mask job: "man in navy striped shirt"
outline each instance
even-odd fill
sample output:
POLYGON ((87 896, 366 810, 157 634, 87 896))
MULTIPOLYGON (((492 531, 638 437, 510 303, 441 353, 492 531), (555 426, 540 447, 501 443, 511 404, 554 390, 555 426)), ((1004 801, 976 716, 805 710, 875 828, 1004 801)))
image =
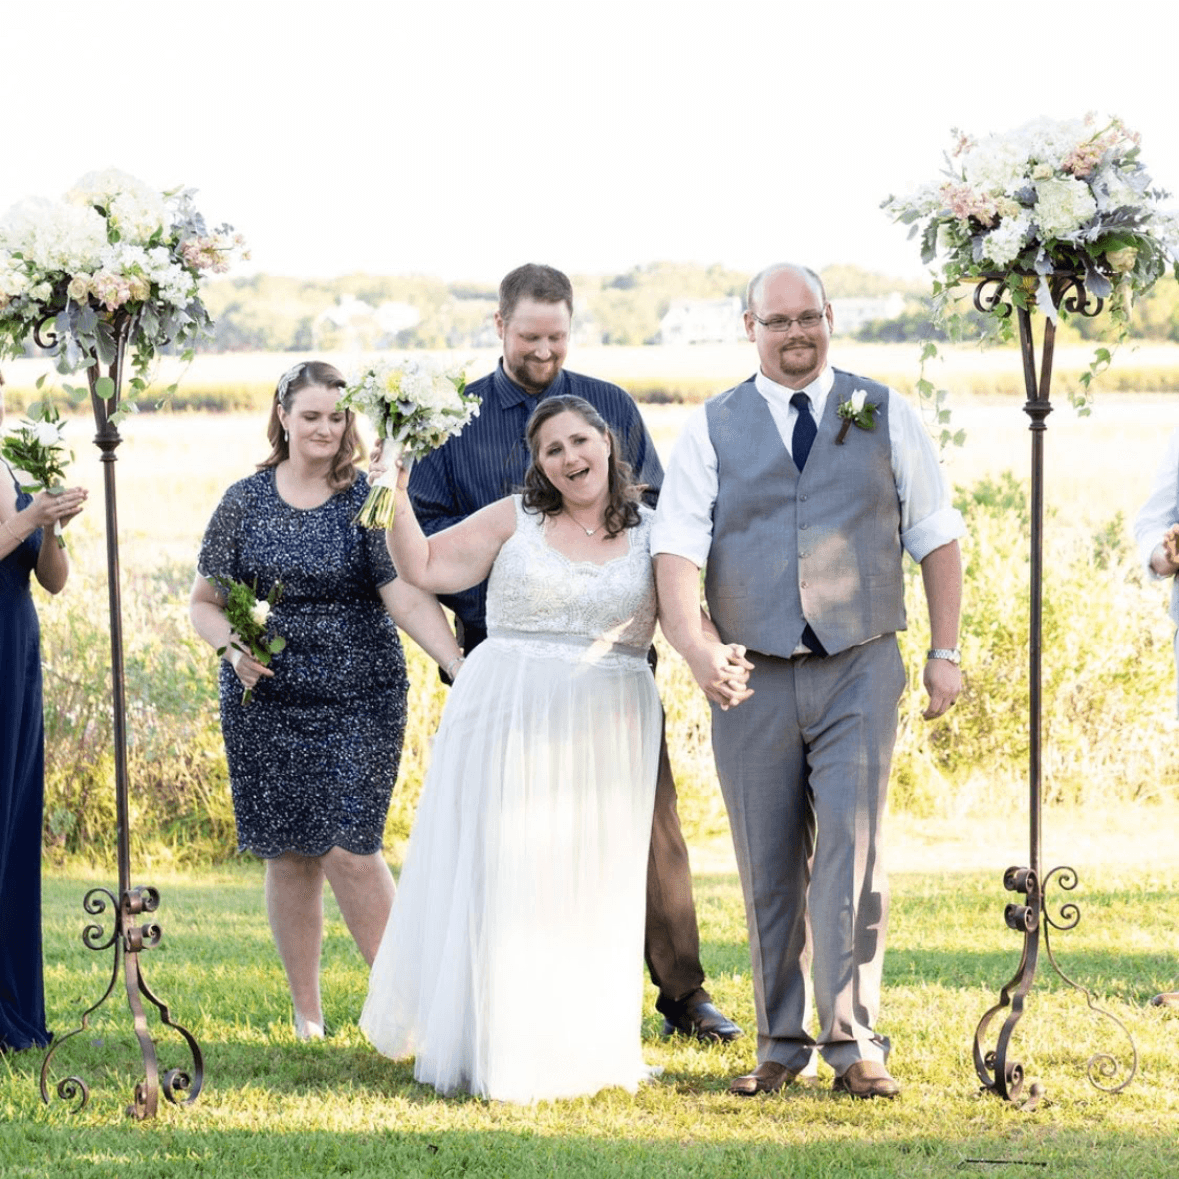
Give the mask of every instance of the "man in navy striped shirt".
MULTIPOLYGON (((480 413, 458 435, 413 465, 409 487, 417 518, 429 536, 521 487, 530 456, 524 427, 541 397, 576 394, 594 406, 617 435, 638 482, 648 485, 647 499, 653 506, 664 476, 660 461, 634 400, 619 386, 564 370, 572 313, 572 287, 566 275, 548 266, 528 264, 510 272, 501 282, 495 323, 504 351, 495 371, 468 387, 481 398, 480 413)), ((699 957, 699 938, 687 855, 676 808, 676 792, 664 739, 656 792, 648 873, 645 955, 652 980, 660 992, 656 1006, 664 1016, 664 1035, 681 1033, 707 1040, 733 1040, 742 1032, 711 1003, 699 957)), ((485 636, 486 582, 460 594, 440 596, 455 613, 460 642, 468 654, 485 636)), ((581 1018, 585 1018, 584 996, 593 994, 593 980, 571 980, 581 1018)))

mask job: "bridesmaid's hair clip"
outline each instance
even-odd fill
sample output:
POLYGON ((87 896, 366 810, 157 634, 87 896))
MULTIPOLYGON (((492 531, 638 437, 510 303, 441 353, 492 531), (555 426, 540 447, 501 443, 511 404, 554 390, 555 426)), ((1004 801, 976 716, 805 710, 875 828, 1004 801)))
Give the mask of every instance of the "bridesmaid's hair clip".
POLYGON ((278 383, 276 390, 276 401, 283 402, 290 386, 302 373, 308 362, 300 362, 283 374, 278 383))

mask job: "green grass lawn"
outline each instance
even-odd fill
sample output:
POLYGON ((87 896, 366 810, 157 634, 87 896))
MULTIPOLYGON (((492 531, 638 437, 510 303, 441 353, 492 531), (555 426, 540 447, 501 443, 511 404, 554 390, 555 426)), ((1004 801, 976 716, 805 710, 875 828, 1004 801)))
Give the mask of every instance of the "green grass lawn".
MULTIPOLYGON (((147 982, 204 1046, 206 1087, 192 1109, 166 1105, 155 1122, 138 1124, 122 1115, 141 1070, 125 1002, 117 992, 86 1032, 66 1043, 54 1058, 56 1079, 76 1071, 92 1085, 91 1103, 75 1115, 59 1100, 46 1109, 37 1094, 40 1053, 0 1057, 0 1174, 7 1176, 355 1175, 944 1176, 1169 1176, 1179 1172, 1179 1014, 1147 1006, 1151 995, 1178 982, 1179 891, 1170 872, 1102 866, 1082 872, 1080 926, 1054 941, 1064 970, 1091 987, 1132 1032, 1139 1051, 1139 1074, 1127 1091, 1111 1097, 1089 1086, 1084 1067, 1092 1052, 1108 1051, 1128 1063, 1130 1048, 1116 1026, 1091 1016, 1083 998, 1043 971, 1013 1042, 1014 1054, 1047 1086, 1047 1102, 1028 1114, 980 1092, 969 1056, 974 1026, 1016 968, 1021 940, 1002 923, 1001 873, 934 871, 896 875, 882 1028, 895 1043, 890 1065, 905 1087, 898 1101, 861 1103, 833 1095, 825 1066, 815 1084, 752 1100, 727 1095, 728 1079, 754 1064, 753 1035, 726 1047, 662 1041, 649 986, 644 1022, 645 1056, 665 1072, 633 1098, 622 1091, 525 1108, 467 1098, 444 1100, 414 1082, 410 1063, 388 1061, 371 1051, 355 1023, 365 993, 366 971, 332 905, 323 960, 328 1040, 308 1045, 294 1041, 284 981, 264 918, 260 866, 248 864, 151 881, 161 889, 162 945, 142 955, 147 982)), ((44 917, 47 996, 54 1030, 68 1032, 107 985, 111 958, 81 946, 82 894, 101 878, 47 878, 44 917)), ((738 884, 733 876, 698 875, 697 894, 706 967, 718 1003, 752 1031, 753 1010, 738 884)), ((570 999, 569 1018, 584 1020, 588 1039, 599 1016, 589 995, 570 999)), ((161 1035, 161 1069, 185 1064, 178 1037, 161 1035)), ((544 1027, 524 1027, 520 1035, 544 1037, 544 1027)))

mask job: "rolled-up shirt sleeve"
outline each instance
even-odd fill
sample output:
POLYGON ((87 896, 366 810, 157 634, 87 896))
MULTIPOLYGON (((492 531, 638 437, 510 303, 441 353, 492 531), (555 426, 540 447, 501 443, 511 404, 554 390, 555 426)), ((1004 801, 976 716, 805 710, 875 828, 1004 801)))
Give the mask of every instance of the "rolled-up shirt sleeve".
POLYGON ((709 434, 705 407, 701 406, 690 415, 673 449, 664 477, 651 537, 651 554, 666 553, 684 557, 700 568, 704 568, 711 546, 713 522, 713 509, 717 494, 717 458, 709 434))
POLYGON ((889 389, 889 422, 893 472, 901 510, 900 538, 905 551, 918 563, 935 550, 966 534, 965 522, 960 512, 952 506, 950 494, 939 463, 937 452, 917 411, 895 390, 889 389))

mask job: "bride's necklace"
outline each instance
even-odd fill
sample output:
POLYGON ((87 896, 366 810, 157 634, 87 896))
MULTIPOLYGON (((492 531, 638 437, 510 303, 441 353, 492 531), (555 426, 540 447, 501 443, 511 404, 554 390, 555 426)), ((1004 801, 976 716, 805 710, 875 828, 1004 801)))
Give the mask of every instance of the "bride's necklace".
POLYGON ((586 527, 577 520, 567 506, 563 508, 566 515, 585 533, 587 537, 592 537, 603 527, 604 521, 599 523, 597 526, 591 529, 586 527))

